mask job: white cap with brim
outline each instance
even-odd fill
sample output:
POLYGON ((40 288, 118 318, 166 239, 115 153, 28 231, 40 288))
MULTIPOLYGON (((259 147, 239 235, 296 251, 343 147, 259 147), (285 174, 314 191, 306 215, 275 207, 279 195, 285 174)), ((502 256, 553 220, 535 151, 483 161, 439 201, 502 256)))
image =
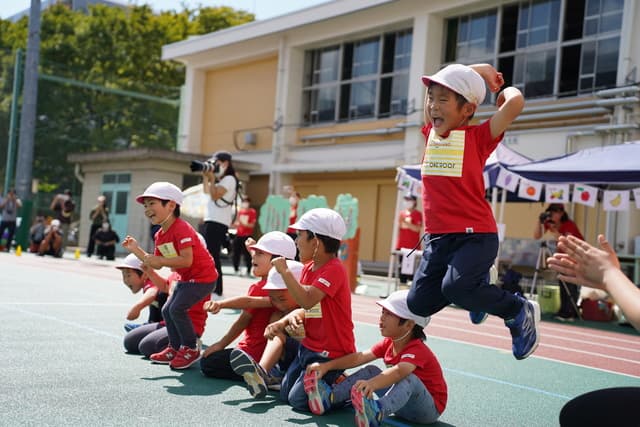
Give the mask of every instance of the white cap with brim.
POLYGON ((385 299, 383 300, 376 301, 376 303, 387 310, 400 318, 404 319, 413 320, 418 325, 423 328, 426 327, 430 320, 429 316, 425 317, 414 314, 408 309, 407 300, 408 290, 395 291, 385 299))
POLYGON ((468 66, 460 64, 452 64, 447 66, 431 76, 422 76, 422 80, 425 86, 429 87, 431 83, 436 83, 445 87, 463 96, 469 102, 476 105, 480 105, 484 101, 486 94, 486 86, 483 78, 474 70, 468 66))
POLYGON ((118 269, 126 268, 138 270, 142 271, 142 262, 137 256, 133 254, 129 254, 119 263, 114 267, 118 269))
POLYGON ((341 215, 332 209, 324 208, 315 208, 304 213, 294 224, 290 225, 290 228, 298 230, 305 230, 310 231, 316 234, 324 235, 337 240, 341 240, 346 232, 346 225, 341 215))
MULTIPOLYGON (((263 287, 264 290, 286 290, 287 287, 281 274, 273 267, 269 271, 267 278, 266 283, 263 287)), ((293 260, 287 260, 287 267, 291 272, 295 278, 299 283, 301 275, 304 264, 297 261, 293 260)))
POLYGON ((272 255, 281 256, 288 259, 294 259, 296 255, 296 245, 292 238, 286 234, 280 231, 272 231, 265 234, 253 245, 249 249, 257 249, 272 255))
POLYGON ((155 182, 146 188, 143 194, 136 197, 136 201, 142 204, 147 197, 156 199, 174 201, 177 205, 182 205, 184 196, 181 190, 173 184, 168 182, 155 182))

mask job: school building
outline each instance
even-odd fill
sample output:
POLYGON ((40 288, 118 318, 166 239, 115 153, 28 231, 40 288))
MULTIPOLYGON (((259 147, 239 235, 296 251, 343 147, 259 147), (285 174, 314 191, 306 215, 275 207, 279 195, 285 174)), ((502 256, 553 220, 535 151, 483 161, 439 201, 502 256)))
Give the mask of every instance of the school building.
MULTIPOLYGON (((184 63, 186 75, 177 151, 208 155, 220 149, 232 152, 234 159, 249 164, 246 188, 255 205, 260 205, 268 195, 281 193, 284 185, 293 185, 303 196, 324 195, 332 206, 338 194, 349 193, 359 199, 360 259, 365 264, 385 264, 389 259, 398 191, 395 180, 397 166, 420 163, 424 146, 422 134, 424 89, 420 76, 434 73, 448 63, 490 63, 503 73, 507 84, 518 87, 526 96, 525 110, 505 135, 504 145, 534 160, 557 156, 584 148, 640 139, 640 28, 640 3, 634 0, 336 0, 274 18, 247 24, 163 46, 163 59, 184 63)), ((640 233, 638 209, 600 217, 577 205, 572 208, 572 217, 592 242, 596 230, 616 231, 618 249, 627 252, 632 237, 640 233)), ((504 215, 507 238, 530 238, 543 202, 507 204, 504 215)), ((495 110, 495 95, 488 93, 474 120, 487 120, 495 110)))

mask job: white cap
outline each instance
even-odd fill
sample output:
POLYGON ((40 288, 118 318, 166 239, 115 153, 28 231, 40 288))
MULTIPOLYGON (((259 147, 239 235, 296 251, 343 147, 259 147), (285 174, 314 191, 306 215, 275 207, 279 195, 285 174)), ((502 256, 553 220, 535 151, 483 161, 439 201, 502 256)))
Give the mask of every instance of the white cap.
POLYGON ((315 208, 306 212, 293 224, 289 227, 298 230, 306 230, 318 234, 330 237, 337 240, 342 240, 342 238, 346 232, 346 225, 341 215, 332 209, 324 208, 315 208))
POLYGON ((426 327, 430 320, 429 316, 425 317, 419 316, 410 311, 407 304, 407 300, 408 290, 399 290, 401 291, 396 291, 389 295, 386 299, 377 301, 376 303, 395 315, 403 319, 413 320, 418 325, 423 328, 426 327))
MULTIPOLYGON (((282 276, 276 269, 272 267, 269 271, 267 278, 266 283, 263 287, 264 290, 283 290, 287 289, 287 287, 282 276)), ((299 283, 302 271, 304 265, 298 261, 292 260, 287 260, 287 267, 299 283)))
POLYGON ((137 256, 133 254, 129 254, 118 264, 114 267, 118 269, 127 268, 134 269, 142 271, 142 261, 138 259, 138 257, 137 256))
POLYGON ((441 85, 463 96, 468 102, 479 105, 484 101, 486 93, 486 88, 484 80, 476 71, 469 67, 461 64, 451 64, 442 69, 432 76, 422 76, 422 81, 427 87, 433 82, 441 85))
POLYGON ((53 227, 60 227, 61 224, 59 220, 57 219, 53 219, 50 224, 53 227))
POLYGON ((286 234, 280 231, 272 231, 263 235, 250 249, 257 249, 272 255, 281 256, 288 259, 294 259, 296 255, 296 245, 292 238, 286 234))
POLYGON ((174 201, 176 204, 181 205, 183 201, 183 192, 176 186, 168 182, 155 182, 146 188, 143 194, 136 197, 136 201, 139 203, 143 203, 143 199, 146 197, 156 198, 157 199, 174 201))

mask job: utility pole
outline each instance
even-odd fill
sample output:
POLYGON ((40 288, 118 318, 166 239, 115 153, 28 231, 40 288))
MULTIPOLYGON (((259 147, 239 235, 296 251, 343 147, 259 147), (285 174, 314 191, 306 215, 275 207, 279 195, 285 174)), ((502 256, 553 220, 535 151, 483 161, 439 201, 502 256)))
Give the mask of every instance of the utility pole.
POLYGON ((22 75, 23 69, 22 65, 23 51, 19 47, 16 51, 14 68, 13 85, 10 118, 9 136, 7 154, 5 174, 4 185, 4 189, 5 193, 11 187, 15 172, 14 167, 16 145, 17 136, 16 131, 18 120, 18 105, 22 84, 22 75))
MULTIPOLYGON (((23 202, 32 200, 32 174, 37 96, 40 41, 40 18, 41 4, 40 0, 31 0, 25 68, 25 75, 19 139, 19 144, 16 175, 16 192, 23 202)), ((30 216, 21 215, 26 219, 30 216)))

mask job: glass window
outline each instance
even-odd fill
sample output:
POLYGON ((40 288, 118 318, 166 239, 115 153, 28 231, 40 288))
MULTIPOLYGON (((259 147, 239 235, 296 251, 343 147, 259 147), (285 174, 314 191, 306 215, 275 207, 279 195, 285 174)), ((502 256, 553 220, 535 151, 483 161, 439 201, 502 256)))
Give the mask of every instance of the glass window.
POLYGON ((104 174, 103 177, 103 181, 102 179, 103 184, 115 184, 116 182, 116 175, 114 174, 104 174))
POLYGON ((126 214, 127 212, 127 202, 129 195, 130 194, 126 191, 120 191, 116 192, 116 197, 115 214, 126 214))
POLYGON ((388 116, 406 111, 409 80, 408 75, 411 60, 412 30, 402 30, 326 48, 306 52, 307 85, 303 88, 303 119, 305 124, 310 124, 333 121, 344 121, 388 116))
POLYGON ((117 182, 120 183, 130 183, 131 181, 131 175, 127 173, 123 173, 125 174, 118 174, 117 177, 117 182))

